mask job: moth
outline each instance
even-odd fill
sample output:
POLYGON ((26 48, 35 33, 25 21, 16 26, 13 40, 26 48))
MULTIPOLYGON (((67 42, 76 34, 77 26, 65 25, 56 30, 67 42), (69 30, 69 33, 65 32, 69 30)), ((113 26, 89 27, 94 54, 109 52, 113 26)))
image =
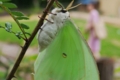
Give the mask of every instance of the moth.
POLYGON ((87 44, 76 25, 72 22, 70 18, 70 14, 68 10, 72 8, 73 0, 68 6, 66 9, 62 7, 53 9, 51 12, 53 14, 49 14, 47 19, 51 21, 46 21, 41 28, 38 35, 38 40, 40 48, 40 53, 39 53, 34 65, 34 80, 99 80, 99 76, 97 67, 91 52, 87 44))

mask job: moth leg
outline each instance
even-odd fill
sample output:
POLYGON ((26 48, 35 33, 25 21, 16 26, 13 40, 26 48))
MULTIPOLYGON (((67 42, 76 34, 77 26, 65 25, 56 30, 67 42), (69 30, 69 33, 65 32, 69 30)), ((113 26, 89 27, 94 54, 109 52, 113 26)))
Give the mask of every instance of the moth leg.
POLYGON ((50 12, 49 12, 47 13, 54 15, 58 15, 50 12))
POLYGON ((47 14, 58 15, 47 11, 43 11, 43 13, 49 13, 47 14))
POLYGON ((42 30, 44 29, 40 27, 41 32, 42 30))
MULTIPOLYGON (((44 19, 47 21, 53 24, 53 22, 47 19, 44 19)), ((40 16, 37 17, 42 18, 40 16)))

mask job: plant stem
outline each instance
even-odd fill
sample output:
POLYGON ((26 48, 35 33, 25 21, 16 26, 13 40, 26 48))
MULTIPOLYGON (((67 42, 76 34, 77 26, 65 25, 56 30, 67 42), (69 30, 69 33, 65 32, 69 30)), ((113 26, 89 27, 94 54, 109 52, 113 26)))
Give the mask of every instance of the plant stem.
MULTIPOLYGON (((16 33, 12 31, 10 32, 8 32, 14 34, 15 36, 16 33)), ((26 40, 23 36, 19 36, 24 40, 26 40)), ((1 28, 5 29, 5 27, 1 26, 0 27, 1 28)))
POLYGON ((43 22, 48 12, 53 4, 55 0, 51 0, 48 2, 48 6, 47 4, 45 11, 42 15, 41 18, 38 23, 36 27, 28 40, 29 41, 26 41, 24 46, 23 47, 21 52, 14 65, 10 73, 7 78, 7 80, 11 80, 14 76, 14 75, 20 64, 24 56, 26 51, 34 38, 40 28, 43 24, 43 22))
POLYGON ((0 4, 1 7, 12 17, 17 24, 18 26, 22 32, 25 38, 25 41, 27 41, 27 35, 26 37, 25 32, 21 26, 19 22, 11 12, 9 9, 0 4))

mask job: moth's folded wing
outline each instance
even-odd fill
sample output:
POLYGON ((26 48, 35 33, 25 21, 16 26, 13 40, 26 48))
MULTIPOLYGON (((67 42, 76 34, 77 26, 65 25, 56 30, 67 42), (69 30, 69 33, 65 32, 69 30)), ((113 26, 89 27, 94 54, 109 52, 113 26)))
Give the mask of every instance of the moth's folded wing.
MULTIPOLYGON (((85 72, 85 75, 83 79, 80 80, 99 80, 99 75, 98 71, 95 60, 94 59, 91 51, 89 47, 88 46, 88 45, 83 37, 80 32, 76 29, 75 28, 76 27, 72 27, 73 29, 74 31, 75 29, 74 33, 75 31, 77 35, 77 32, 79 34, 78 38, 80 39, 81 44, 84 56, 85 66, 85 70, 84 68, 85 72)), ((71 21, 71 26, 73 24, 74 25, 71 21)))
POLYGON ((77 30, 75 29, 73 23, 71 26, 71 22, 70 21, 66 21, 68 22, 65 22, 64 26, 58 33, 56 37, 46 49, 40 53, 39 54, 34 66, 35 68, 35 80, 81 80, 85 75, 85 64, 84 53, 83 51, 81 42, 79 37, 80 37, 78 33, 74 32, 77 30), (72 25, 74 27, 71 27, 72 25), (74 29, 76 30, 73 30, 74 29))
POLYGON ((97 68, 96 63, 91 53, 90 49, 88 49, 88 47, 85 42, 86 41, 82 41, 83 51, 84 49, 84 53, 85 57, 84 55, 85 61, 85 78, 84 76, 83 80, 99 80, 99 73, 97 68))

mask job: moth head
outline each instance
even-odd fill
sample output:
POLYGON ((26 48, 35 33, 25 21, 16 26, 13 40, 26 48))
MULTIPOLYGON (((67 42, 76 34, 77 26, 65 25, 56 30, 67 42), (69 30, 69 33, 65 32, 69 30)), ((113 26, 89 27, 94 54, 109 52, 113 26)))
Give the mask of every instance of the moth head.
POLYGON ((64 8, 57 0, 55 0, 56 4, 56 5, 59 7, 54 9, 53 8, 52 13, 56 15, 50 15, 53 20, 58 20, 62 21, 68 19, 70 16, 69 12, 67 11, 74 8, 80 5, 80 4, 77 5, 72 7, 74 0, 70 1, 72 2, 66 7, 68 8, 64 8))
POLYGON ((60 8, 56 8, 54 9, 53 9, 51 13, 52 13, 51 16, 52 19, 55 20, 63 21, 69 18, 70 16, 69 12, 67 10, 60 8), (54 15, 53 16, 53 14, 54 14, 54 15))

